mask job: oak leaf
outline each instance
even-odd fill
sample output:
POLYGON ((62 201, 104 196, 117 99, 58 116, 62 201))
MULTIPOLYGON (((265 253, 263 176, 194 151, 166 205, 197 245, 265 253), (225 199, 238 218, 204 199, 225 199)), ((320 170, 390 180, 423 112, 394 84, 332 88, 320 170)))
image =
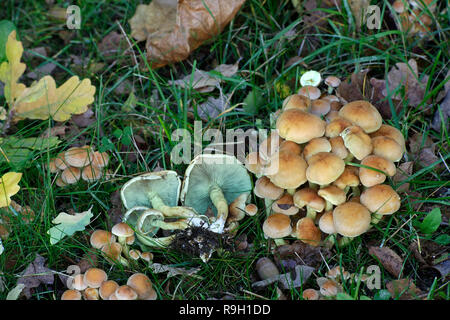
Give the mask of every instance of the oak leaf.
POLYGON ((0 207, 6 207, 10 205, 11 201, 11 197, 17 193, 20 189, 20 187, 18 184, 22 176, 22 173, 12 172, 8 172, 1 177, 0 182, 0 207))

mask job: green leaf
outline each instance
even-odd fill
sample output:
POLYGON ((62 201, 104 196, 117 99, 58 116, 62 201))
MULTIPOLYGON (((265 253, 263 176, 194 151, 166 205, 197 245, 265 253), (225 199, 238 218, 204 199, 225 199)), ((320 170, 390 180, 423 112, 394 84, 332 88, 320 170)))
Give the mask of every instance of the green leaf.
POLYGON ((354 298, 348 294, 346 293, 341 292, 336 295, 336 300, 354 300, 354 298))
POLYGON ((25 284, 21 283, 20 283, 10 291, 7 295, 6 300, 17 300, 19 297, 24 288, 25 288, 25 284))
POLYGON ((243 108, 246 113, 253 114, 253 115, 257 113, 260 107, 263 105, 264 101, 261 91, 256 91, 258 90, 253 89, 246 97, 243 102, 243 108))
POLYGON ((441 213, 440 208, 434 208, 431 212, 430 211, 419 226, 419 228, 423 233, 427 234, 431 234, 436 231, 439 227, 442 221, 442 217, 441 213))
POLYGON ((370 297, 363 295, 361 296, 360 296, 359 300, 372 300, 370 297))
POLYGON ((390 291, 383 289, 375 293, 374 298, 374 300, 389 300, 391 297, 390 291))
POLYGON ((435 238, 434 242, 435 242, 441 245, 446 246, 450 244, 450 235, 446 234, 442 234, 435 238))
POLYGON ((1 20, 0 23, 0 62, 6 60, 6 43, 8 39, 8 37, 12 31, 16 30, 15 26, 11 21, 7 20, 1 20))
POLYGON ((85 230, 85 227, 90 223, 90 219, 93 217, 93 213, 91 212, 92 206, 89 210, 81 213, 77 213, 74 215, 70 215, 64 212, 59 213, 59 215, 51 222, 58 225, 49 229, 47 232, 50 236, 50 244, 53 245, 57 243, 62 239, 67 236, 71 236, 77 231, 81 231, 85 230))

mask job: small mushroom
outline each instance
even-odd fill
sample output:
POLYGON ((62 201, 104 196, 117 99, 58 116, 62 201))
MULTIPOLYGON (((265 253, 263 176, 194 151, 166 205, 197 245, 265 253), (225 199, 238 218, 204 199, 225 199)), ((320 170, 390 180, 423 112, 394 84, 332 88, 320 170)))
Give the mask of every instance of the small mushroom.
POLYGON ((343 190, 333 185, 332 185, 322 188, 318 191, 318 195, 325 199, 326 201, 325 211, 329 211, 333 209, 333 205, 336 206, 341 204, 345 202, 346 200, 346 194, 343 190))
POLYGON ((83 296, 84 300, 99 300, 99 292, 97 288, 86 288, 83 292, 83 296))
POLYGON ((138 299, 143 300, 144 300, 153 294, 152 282, 150 280, 145 274, 141 273, 136 273, 132 275, 131 275, 127 281, 127 285, 131 288, 137 293, 138 297, 138 299))
POLYGON ((312 246, 319 246, 321 239, 321 234, 320 230, 316 227, 313 219, 309 217, 305 217, 298 220, 296 226, 295 231, 295 235, 299 240, 312 246))
POLYGON ((321 137, 324 135, 326 123, 317 116, 298 109, 289 109, 282 112, 282 113, 276 122, 276 127, 281 137, 287 140, 295 142, 299 144, 305 143, 314 138, 321 137))
POLYGON ((62 171, 61 176, 60 176, 63 183, 68 184, 74 184, 80 180, 81 175, 81 171, 79 168, 75 167, 68 167, 62 171))
POLYGON ((359 178, 362 184, 366 187, 371 187, 378 184, 382 184, 385 180, 387 175, 391 177, 395 175, 396 172, 396 168, 393 162, 385 158, 378 156, 374 155, 370 155, 366 157, 361 161, 362 167, 359 168, 359 178))
POLYGON ((92 247, 97 249, 101 249, 104 245, 112 243, 116 241, 116 237, 110 232, 105 230, 96 230, 91 234, 90 239, 90 243, 92 247))
POLYGON ((302 294, 302 298, 305 300, 319 300, 319 298, 320 296, 318 291, 314 289, 310 288, 309 289, 305 289, 302 294))
POLYGON ((337 156, 331 153, 327 152, 319 152, 311 157, 308 162, 309 165, 306 171, 306 176, 309 182, 322 186, 327 185, 335 181, 343 172, 345 168, 345 162, 337 156))
POLYGON ((285 98, 282 105, 282 110, 295 109, 299 109, 307 112, 311 105, 311 100, 307 97, 303 95, 295 94, 285 98))
POLYGON ((245 206, 245 209, 244 209, 247 215, 252 216, 256 215, 258 212, 258 208, 255 204, 251 203, 245 206))
POLYGON ((366 101, 361 100, 357 100, 349 103, 345 105, 339 110, 339 114, 341 117, 350 121, 355 125, 359 126, 363 129, 365 133, 371 133, 377 131, 381 126, 382 122, 382 118, 380 114, 376 108, 370 103, 366 101))
POLYGON ((325 80, 325 84, 328 85, 328 93, 331 94, 334 88, 338 88, 341 82, 341 81, 338 77, 334 76, 328 76, 325 80))
POLYGON ((86 285, 90 288, 99 288, 104 281, 107 281, 108 276, 104 270, 97 268, 89 268, 84 274, 84 281, 86 285))
POLYGON ((319 98, 321 94, 320 89, 317 88, 317 87, 309 85, 306 85, 299 89, 298 94, 306 97, 310 99, 311 100, 315 100, 319 98))
POLYGON ((81 300, 82 298, 82 296, 80 292, 76 290, 72 289, 71 289, 64 291, 64 292, 61 297, 61 300, 81 300))
POLYGON ((86 166, 89 165, 93 158, 93 153, 90 147, 89 146, 85 146, 83 147, 73 147, 69 149, 64 153, 64 157, 65 161, 69 166, 74 167, 81 168, 86 166))
POLYGON ((359 160, 361 160, 372 152, 373 148, 372 141, 368 135, 363 131, 363 129, 357 126, 351 126, 343 130, 340 135, 343 138, 345 147, 349 150, 352 155, 359 160))
POLYGON ((297 214, 299 210, 294 204, 293 196, 288 193, 285 193, 281 198, 277 200, 272 204, 272 208, 273 212, 277 213, 281 213, 289 216, 297 214))
POLYGON ((388 185, 383 184, 379 184, 369 188, 363 191, 360 197, 361 204, 368 208, 370 212, 374 213, 374 217, 372 219, 372 223, 378 223, 383 215, 390 215, 394 213, 399 210, 401 204, 401 200, 399 195, 388 185))
POLYGON ((265 235, 269 238, 276 239, 280 239, 289 235, 292 233, 291 221, 289 217, 283 214, 278 213, 274 213, 267 218, 263 224, 263 231, 265 235))
POLYGON ((347 244, 356 237, 367 231, 370 226, 371 217, 370 213, 365 206, 355 202, 347 202, 336 207, 333 211, 333 220, 336 231, 344 237, 340 239, 339 245, 343 246, 347 244))
POLYGON ((137 300, 138 296, 138 295, 130 286, 126 285, 122 285, 117 288, 114 294, 118 301, 119 300, 137 300))

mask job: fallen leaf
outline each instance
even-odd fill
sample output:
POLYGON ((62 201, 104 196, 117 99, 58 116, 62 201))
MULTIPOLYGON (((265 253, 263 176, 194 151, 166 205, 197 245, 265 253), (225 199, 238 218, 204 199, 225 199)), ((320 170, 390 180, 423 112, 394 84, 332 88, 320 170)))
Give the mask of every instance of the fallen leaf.
POLYGON ((377 259, 384 267, 389 273, 398 278, 402 272, 403 264, 403 259, 396 253, 391 249, 387 247, 381 247, 370 246, 369 249, 369 254, 374 255, 377 259))
POLYGON ((135 15, 129 21, 131 29, 131 34, 137 41, 142 41, 146 40, 147 58, 153 68, 157 68, 170 63, 181 61, 187 58, 191 52, 197 48, 205 41, 219 34, 227 24, 231 21, 246 0, 230 0, 226 1, 214 0, 179 0, 174 7, 175 1, 165 2, 157 1, 153 1, 148 5, 138 5, 135 15))
POLYGON ((183 268, 173 267, 173 266, 156 263, 152 263, 149 268, 151 268, 153 273, 157 274, 158 273, 162 273, 167 272, 167 278, 168 278, 179 275, 187 276, 191 276, 197 278, 202 279, 204 278, 197 275, 196 274, 199 270, 200 272, 200 268, 187 269, 183 268))
POLYGON ((252 283, 252 287, 256 289, 262 289, 273 283, 277 282, 282 289, 288 290, 293 288, 297 288, 302 286, 306 283, 313 272, 315 268, 305 265, 296 265, 293 271, 287 273, 276 275, 267 279, 259 281, 252 283))
POLYGON ((342 99, 344 103, 347 103, 358 100, 366 100, 369 98, 370 90, 369 83, 367 79, 367 75, 370 70, 366 69, 358 72, 352 73, 349 81, 342 81, 337 89, 336 94, 342 99))
POLYGON ((131 52, 128 49, 129 47, 125 38, 120 32, 112 31, 104 37, 100 43, 98 44, 98 48, 100 52, 106 60, 110 61, 111 60, 117 60, 121 61, 127 59, 131 56, 131 52))
POLYGON ((34 71, 27 73, 26 76, 31 79, 36 80, 44 76, 51 75, 52 72, 56 69, 56 65, 52 63, 47 63, 34 69, 34 71))
POLYGON ((229 95, 220 95, 218 98, 210 97, 203 103, 197 106, 197 111, 198 115, 202 120, 206 121, 217 118, 222 112, 229 108, 230 104, 229 99, 229 95))
POLYGON ((0 207, 6 207, 10 205, 11 201, 11 197, 17 193, 20 189, 20 186, 18 184, 22 177, 22 173, 12 172, 8 172, 3 175, 0 180, 0 207))
POLYGON ((91 212, 92 206, 89 210, 81 213, 75 213, 74 215, 70 215, 64 212, 59 213, 57 217, 51 222, 58 225, 51 228, 46 233, 50 235, 50 244, 54 245, 62 239, 67 236, 73 235, 77 231, 83 231, 88 224, 90 223, 90 219, 93 217, 93 213, 91 212))
POLYGON ((330 257, 331 253, 328 249, 321 247, 314 247, 304 243, 299 240, 295 240, 292 244, 288 245, 284 245, 276 247, 274 254, 274 259, 278 266, 282 269, 292 269, 296 265, 300 264, 303 265, 307 265, 312 267, 316 267, 320 266, 323 261, 323 257, 325 258, 330 257))
POLYGON ((417 297, 421 292, 410 279, 400 279, 391 281, 386 284, 386 288, 394 299, 405 300, 412 300, 417 299, 417 297))
POLYGON ((85 128, 96 122, 97 120, 94 113, 91 108, 88 108, 85 112, 79 115, 73 115, 71 119, 79 128, 85 128))
MULTIPOLYGON (((423 148, 420 152, 417 159, 418 163, 423 167, 428 167, 430 166, 437 161, 441 159, 440 158, 436 156, 432 148, 423 148)), ((440 163, 434 166, 436 169, 440 167, 440 163)))
POLYGON ((450 90, 448 90, 444 99, 441 103, 439 107, 436 111, 433 117, 431 127, 435 130, 439 132, 441 132, 441 128, 445 127, 448 132, 449 128, 450 108, 450 90))
POLYGON ((396 189, 397 192, 408 192, 409 190, 409 182, 407 183, 401 183, 406 180, 412 175, 414 162, 412 161, 408 161, 410 162, 405 162, 400 164, 397 168, 396 174, 394 175, 393 180, 395 184, 399 185, 396 189))
POLYGON ((8 292, 6 299, 7 300, 17 300, 25 287, 26 286, 22 283, 17 285, 12 289, 12 290, 8 292))
POLYGON ((50 269, 46 268, 44 264, 46 259, 36 253, 36 257, 34 261, 28 265, 28 267, 22 272, 20 277, 17 282, 17 285, 22 284, 24 285, 23 293, 29 300, 32 296, 31 289, 36 288, 42 284, 53 284, 54 280, 54 272, 50 269))

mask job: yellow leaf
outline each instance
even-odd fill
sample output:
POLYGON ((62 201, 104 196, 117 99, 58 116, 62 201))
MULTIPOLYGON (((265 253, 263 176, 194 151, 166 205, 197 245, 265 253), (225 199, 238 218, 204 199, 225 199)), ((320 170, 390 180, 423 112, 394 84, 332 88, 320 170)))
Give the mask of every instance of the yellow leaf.
POLYGON ((72 77, 57 89, 54 79, 50 76, 45 76, 38 82, 29 88, 25 89, 18 98, 14 106, 15 114, 15 120, 20 120, 25 118, 34 119, 39 119, 44 120, 50 117, 57 121, 65 121, 70 118, 72 114, 81 114, 87 111, 87 105, 93 102, 96 89, 91 83, 89 79, 80 80, 76 75, 72 77))
POLYGON ((16 31, 12 31, 8 37, 6 45, 6 53, 7 61, 3 62, 0 66, 0 81, 5 82, 4 93, 7 103, 11 106, 15 98, 19 96, 25 88, 25 85, 18 83, 19 78, 24 72, 26 68, 25 64, 20 62, 23 52, 23 47, 21 42, 16 40, 16 31))
POLYGON ((11 202, 10 198, 14 195, 20 190, 20 186, 18 184, 21 179, 22 175, 22 173, 12 172, 8 172, 1 177, 0 186, 0 207, 4 207, 8 206, 11 202))

